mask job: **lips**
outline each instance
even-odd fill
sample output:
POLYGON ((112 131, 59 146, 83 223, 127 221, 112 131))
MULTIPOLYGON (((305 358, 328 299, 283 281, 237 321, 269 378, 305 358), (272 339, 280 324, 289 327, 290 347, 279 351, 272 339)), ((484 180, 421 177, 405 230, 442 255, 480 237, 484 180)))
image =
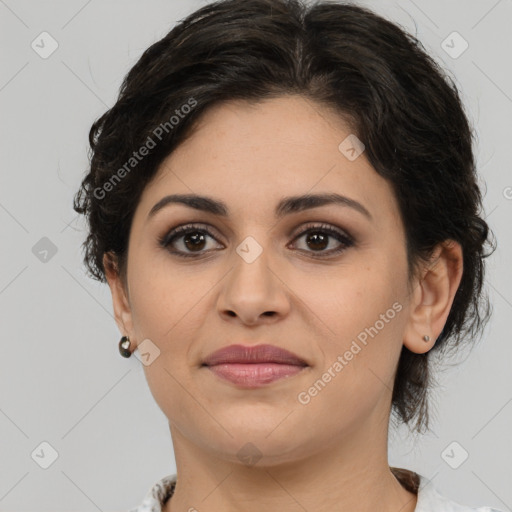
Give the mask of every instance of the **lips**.
POLYGON ((243 389, 257 389, 271 384, 280 380, 304 373, 309 366, 303 359, 291 352, 269 344, 253 346, 233 345, 220 349, 206 357, 202 366, 207 370, 224 381, 243 389))
POLYGON ((291 352, 273 345, 264 344, 255 346, 246 346, 237 344, 228 346, 209 354, 203 361, 203 366, 214 366, 222 364, 248 364, 269 363, 298 366, 303 367, 309 365, 302 358, 291 352))

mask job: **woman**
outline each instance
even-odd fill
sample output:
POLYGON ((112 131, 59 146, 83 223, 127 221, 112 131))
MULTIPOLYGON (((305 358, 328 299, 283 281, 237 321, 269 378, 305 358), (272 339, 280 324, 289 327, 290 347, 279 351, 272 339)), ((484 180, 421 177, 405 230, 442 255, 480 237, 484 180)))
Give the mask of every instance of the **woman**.
POLYGON ((156 483, 136 511, 287 511, 304 510, 413 511, 490 510, 462 507, 440 495, 426 478, 408 470, 389 467, 387 455, 388 427, 391 415, 420 431, 428 428, 427 390, 431 381, 430 356, 463 340, 472 341, 488 319, 489 309, 482 292, 485 249, 491 233, 481 214, 481 195, 476 179, 471 130, 456 88, 410 35, 372 12, 355 6, 321 2, 309 7, 295 0, 224 0, 199 9, 146 51, 124 80, 117 103, 90 128, 91 165, 73 206, 89 220, 85 262, 92 276, 110 286, 117 325, 121 331, 120 353, 127 358, 137 349, 151 392, 169 422, 178 471, 156 483))

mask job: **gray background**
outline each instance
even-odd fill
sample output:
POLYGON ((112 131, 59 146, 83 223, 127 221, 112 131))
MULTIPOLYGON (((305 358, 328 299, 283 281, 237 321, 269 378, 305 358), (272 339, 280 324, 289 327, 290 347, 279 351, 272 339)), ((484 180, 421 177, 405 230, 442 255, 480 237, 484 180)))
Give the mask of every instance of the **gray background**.
MULTIPOLYGON (((85 275, 80 246, 85 236, 84 225, 72 209, 72 200, 87 166, 87 137, 91 123, 114 103, 121 80, 145 48, 168 32, 175 22, 207 2, 196 0, 150 1, 76 0, 58 1, 0 0, 1 73, 0 78, 1 135, 0 216, 2 247, 0 254, 0 296, 1 334, 0 385, 0 511, 97 511, 126 510, 140 503, 152 483, 176 470, 167 422, 149 392, 139 359, 121 359, 116 348, 120 334, 113 320, 110 290, 85 275), (59 43, 56 52, 44 59, 30 45, 45 30, 59 43), (46 470, 39 466, 51 451, 39 445, 46 440, 59 456, 46 470)), ((510 365, 512 350, 508 321, 512 313, 510 221, 512 217, 511 132, 509 122, 512 112, 511 30, 512 0, 360 1, 409 29, 457 80, 478 135, 476 149, 482 181, 486 182, 485 214, 500 243, 488 266, 488 288, 495 312, 482 341, 459 366, 442 373, 435 399, 433 433, 415 439, 400 428, 390 439, 390 464, 415 470, 431 479, 441 492, 462 503, 512 510, 512 428, 512 383, 510 365), (454 59, 440 45, 455 30, 470 44, 467 50, 454 59), (454 470, 464 457, 464 449, 469 457, 454 470)), ((448 40, 456 52, 462 42, 448 40)), ((45 52, 52 47, 46 38, 45 52)))

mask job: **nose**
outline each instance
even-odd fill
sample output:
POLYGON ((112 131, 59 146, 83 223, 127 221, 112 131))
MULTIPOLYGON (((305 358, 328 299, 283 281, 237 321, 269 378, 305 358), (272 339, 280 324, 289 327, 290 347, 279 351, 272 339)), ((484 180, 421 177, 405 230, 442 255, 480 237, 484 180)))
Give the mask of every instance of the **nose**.
POLYGON ((287 315, 290 309, 289 292, 282 275, 279 275, 279 271, 270 267, 266 252, 264 251, 253 261, 249 263, 236 253, 234 255, 234 265, 225 277, 218 300, 218 312, 226 319, 231 321, 235 319, 246 325, 255 325, 259 323, 275 322, 287 315))

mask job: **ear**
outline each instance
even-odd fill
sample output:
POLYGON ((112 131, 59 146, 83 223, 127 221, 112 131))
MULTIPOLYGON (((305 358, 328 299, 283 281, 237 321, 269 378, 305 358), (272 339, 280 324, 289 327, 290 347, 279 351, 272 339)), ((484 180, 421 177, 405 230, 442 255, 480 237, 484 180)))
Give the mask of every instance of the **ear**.
POLYGON ((111 291, 113 302, 113 307, 115 320, 120 331, 123 336, 128 336, 132 342, 131 351, 136 347, 136 342, 134 334, 131 308, 129 300, 129 295, 126 290, 122 279, 120 275, 117 256, 113 253, 109 251, 103 255, 103 264, 107 281, 111 291))
POLYGON ((410 317, 404 333, 404 345, 411 351, 415 353, 426 353, 433 347, 437 338, 441 333, 444 327, 463 274, 463 258, 462 249, 459 243, 452 240, 447 240, 437 246, 429 265, 422 273, 423 277, 415 282, 410 311, 410 317), (423 338, 426 334, 430 339, 427 343, 423 338))

